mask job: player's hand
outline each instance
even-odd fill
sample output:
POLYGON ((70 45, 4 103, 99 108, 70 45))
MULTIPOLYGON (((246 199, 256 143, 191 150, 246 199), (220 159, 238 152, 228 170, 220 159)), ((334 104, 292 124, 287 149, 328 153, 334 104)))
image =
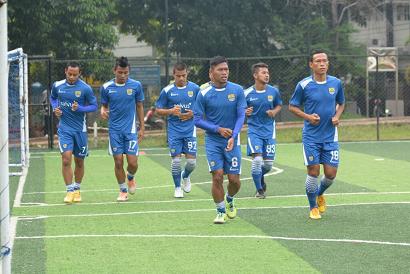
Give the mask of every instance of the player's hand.
POLYGON ((340 122, 339 118, 335 117, 332 117, 332 123, 334 126, 338 126, 340 122))
POLYGON ((320 122, 320 116, 318 114, 314 113, 310 115, 309 116, 308 121, 313 125, 318 125, 320 122))
POLYGON ((251 115, 253 111, 253 107, 249 107, 245 109, 247 110, 245 112, 246 116, 250 116, 251 115))
POLYGON ((139 143, 143 140, 145 133, 145 128, 143 127, 139 129, 138 134, 138 143, 139 143))
POLYGON ((185 121, 191 119, 193 116, 193 112, 194 111, 187 109, 185 113, 181 113, 179 117, 181 121, 185 121))
POLYGON ((171 110, 171 113, 172 115, 180 117, 181 113, 181 107, 179 105, 175 105, 171 110))
POLYGON ((222 136, 226 138, 231 137, 232 135, 232 130, 228 128, 219 127, 218 129, 218 133, 222 136))
POLYGON ((107 120, 109 117, 109 110, 108 110, 105 108, 101 108, 100 113, 100 115, 103 120, 107 120))
POLYGON ((233 149, 234 143, 234 138, 232 137, 230 138, 229 139, 227 145, 228 146, 224 149, 227 151, 231 151, 233 149))
POLYGON ((74 101, 72 105, 72 106, 71 110, 74 111, 76 111, 78 108, 78 102, 76 101, 74 101))
POLYGON ((56 117, 60 118, 62 116, 62 112, 60 108, 61 107, 58 107, 53 110, 55 111, 53 111, 56 116, 56 117))
POLYGON ((275 117, 277 112, 275 112, 272 108, 271 110, 267 110, 266 113, 269 117, 274 118, 275 117))

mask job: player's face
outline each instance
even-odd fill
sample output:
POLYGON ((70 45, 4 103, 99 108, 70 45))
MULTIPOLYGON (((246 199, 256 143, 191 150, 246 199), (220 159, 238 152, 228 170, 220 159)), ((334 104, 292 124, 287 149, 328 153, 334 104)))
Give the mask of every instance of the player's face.
POLYGON ((80 68, 78 67, 74 67, 68 66, 65 70, 66 79, 69 84, 74 84, 78 79, 80 75, 80 68))
POLYGON ((115 82, 119 84, 123 84, 127 81, 129 74, 129 67, 123 67, 117 66, 114 70, 115 78, 115 82))
POLYGON ((315 75, 322 75, 327 73, 329 65, 329 63, 327 55, 324 53, 320 53, 313 55, 312 61, 310 63, 310 67, 315 75))
POLYGON ((173 75, 175 82, 176 86, 179 87, 184 87, 186 85, 187 81, 187 76, 188 74, 186 69, 182 70, 174 70, 173 75))
POLYGON ((229 68, 227 63, 221 63, 211 68, 210 72, 212 81, 217 84, 223 84, 227 83, 229 74, 229 68))
POLYGON ((256 82, 260 82, 264 84, 268 84, 269 82, 270 76, 268 68, 267 68, 261 67, 263 68, 258 68, 254 75, 254 78, 256 82))

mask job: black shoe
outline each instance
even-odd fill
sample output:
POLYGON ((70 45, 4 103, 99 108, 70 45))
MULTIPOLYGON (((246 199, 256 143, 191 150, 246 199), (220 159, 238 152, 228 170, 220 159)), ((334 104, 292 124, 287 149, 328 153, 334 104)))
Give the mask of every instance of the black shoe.
POLYGON ((257 191, 255 195, 255 197, 261 199, 265 199, 266 197, 266 196, 263 190, 261 189, 257 190, 257 191))

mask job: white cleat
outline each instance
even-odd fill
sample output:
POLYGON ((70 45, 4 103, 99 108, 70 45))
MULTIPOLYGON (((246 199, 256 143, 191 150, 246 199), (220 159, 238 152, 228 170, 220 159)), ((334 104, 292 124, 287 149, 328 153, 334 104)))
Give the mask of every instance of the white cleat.
POLYGON ((183 198, 184 196, 183 192, 181 188, 182 187, 176 187, 174 193, 174 197, 177 198, 183 198))
POLYGON ((183 185, 182 187, 184 192, 189 193, 191 190, 191 186, 190 177, 184 178, 182 176, 183 173, 181 173, 181 180, 183 181, 183 185))

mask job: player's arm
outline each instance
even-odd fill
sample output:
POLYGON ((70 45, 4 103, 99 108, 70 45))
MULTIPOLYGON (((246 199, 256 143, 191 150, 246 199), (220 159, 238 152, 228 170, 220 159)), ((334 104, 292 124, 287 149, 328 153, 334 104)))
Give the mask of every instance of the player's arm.
POLYGON ((138 133, 138 142, 139 142, 143 139, 145 131, 144 116, 143 102, 142 101, 138 101, 136 105, 136 110, 138 115, 139 125, 140 127, 138 133))
POLYGON ((334 126, 338 126, 340 121, 340 118, 344 110, 345 106, 344 102, 345 102, 344 92, 343 87, 341 81, 339 81, 339 87, 338 92, 336 96, 336 112, 334 116, 333 118, 332 116, 332 123, 334 126))
POLYGON ((282 105, 277 105, 277 106, 270 110, 267 110, 266 112, 269 117, 274 118, 278 112, 279 113, 281 111, 282 105))
POLYGON ((319 115, 315 113, 311 114, 308 114, 304 112, 301 108, 301 106, 304 100, 304 91, 300 84, 300 82, 296 87, 294 92, 289 102, 289 111, 301 118, 308 121, 313 125, 318 125, 320 121, 320 119, 319 115))
POLYGON ((52 107, 53 111, 54 114, 59 118, 62 114, 62 112, 59 106, 58 97, 58 91, 55 86, 55 84, 54 84, 51 91, 50 98, 50 103, 52 107))
POLYGON ((180 110, 181 110, 180 106, 176 105, 172 108, 168 109, 164 108, 158 108, 158 104, 156 110, 156 111, 158 114, 159 115, 165 116, 170 115, 178 116, 178 118, 181 114, 180 110))
POLYGON ((194 107, 194 120, 195 126, 203 129, 210 132, 217 133, 218 133, 219 126, 209 121, 204 119, 204 99, 202 95, 203 94, 198 94, 194 107))

